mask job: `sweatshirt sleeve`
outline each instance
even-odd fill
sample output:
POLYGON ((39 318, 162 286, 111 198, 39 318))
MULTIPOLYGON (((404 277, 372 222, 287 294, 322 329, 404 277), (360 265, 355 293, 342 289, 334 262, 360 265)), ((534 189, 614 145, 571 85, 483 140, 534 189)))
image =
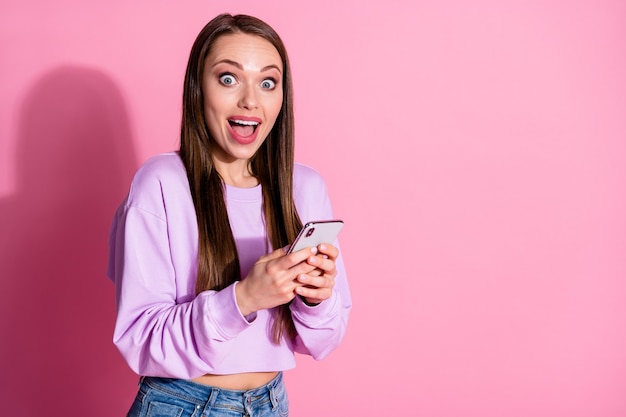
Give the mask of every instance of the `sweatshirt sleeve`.
POLYGON ((159 181, 152 178, 145 179, 139 178, 134 181, 128 199, 117 211, 110 233, 110 253, 109 276, 114 282, 116 289, 117 317, 114 332, 114 343, 133 371, 140 375, 182 378, 192 378, 205 374, 215 367, 228 352, 228 341, 234 338, 250 325, 237 307, 234 290, 236 283, 220 291, 205 291, 196 296, 186 296, 181 301, 181 294, 194 292, 179 287, 182 282, 195 282, 195 280, 177 280, 168 231, 167 215, 159 181))
MULTIPOLYGON (((337 275, 335 279, 335 286, 331 297, 316 306, 308 306, 300 297, 296 297, 290 306, 293 320, 298 334, 295 341, 295 351, 300 353, 307 354, 318 360, 322 359, 339 346, 345 335, 352 302, 339 241, 332 242, 340 251, 336 263, 337 275)), ((295 189, 296 201, 302 222, 317 220, 335 219, 325 183, 319 175, 309 167, 299 166, 299 173, 300 179, 295 189)))

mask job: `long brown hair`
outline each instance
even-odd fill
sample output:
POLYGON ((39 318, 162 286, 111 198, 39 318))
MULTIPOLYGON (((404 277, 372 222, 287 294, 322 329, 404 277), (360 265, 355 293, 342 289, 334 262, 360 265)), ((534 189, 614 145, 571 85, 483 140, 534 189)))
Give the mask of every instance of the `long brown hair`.
MULTIPOLYGON (((212 148, 216 145, 205 122, 202 84, 205 60, 215 42, 220 36, 237 33, 256 35, 270 42, 276 49, 281 57, 283 65, 283 97, 282 108, 270 133, 250 162, 251 171, 258 179, 263 191, 263 208, 268 238, 274 249, 288 245, 295 237, 302 224, 297 212, 293 198, 294 134, 294 122, 291 71, 285 47, 277 33, 263 21, 251 16, 222 14, 213 19, 201 30, 192 47, 184 80, 180 154, 186 169, 197 218, 199 238, 196 294, 206 290, 220 290, 240 279, 239 259, 228 217, 224 195, 224 184, 214 165, 211 155, 212 148)), ((279 344, 284 335, 293 338, 296 332, 288 305, 278 306, 272 329, 274 343, 279 344)))

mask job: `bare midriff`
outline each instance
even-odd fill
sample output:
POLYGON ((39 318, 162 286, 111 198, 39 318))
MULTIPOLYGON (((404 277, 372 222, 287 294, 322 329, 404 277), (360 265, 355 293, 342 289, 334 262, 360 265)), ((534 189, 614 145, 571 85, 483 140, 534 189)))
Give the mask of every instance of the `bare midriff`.
POLYGON ((252 373, 247 373, 224 375, 217 375, 209 374, 193 379, 193 381, 199 383, 224 389, 235 390, 248 390, 260 387, 268 383, 277 376, 278 372, 254 372, 252 373))

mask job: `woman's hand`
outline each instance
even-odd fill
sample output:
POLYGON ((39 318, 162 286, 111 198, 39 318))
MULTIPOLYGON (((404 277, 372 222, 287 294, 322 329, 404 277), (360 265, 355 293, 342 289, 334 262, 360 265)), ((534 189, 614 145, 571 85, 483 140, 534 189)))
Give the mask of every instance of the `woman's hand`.
POLYGON ((303 285, 297 278, 312 273, 321 266, 320 260, 309 263, 306 259, 317 258, 318 249, 314 247, 305 249, 286 255, 286 249, 282 248, 274 251, 267 255, 261 257, 252 268, 245 279, 238 283, 235 289, 237 303, 242 314, 246 316, 259 310, 272 308, 289 302, 295 297, 297 288, 303 285))
POLYGON ((295 288, 296 294, 300 295, 308 305, 316 305, 327 299, 332 295, 332 291, 335 284, 335 278, 337 274, 335 266, 335 262, 339 252, 335 246, 328 244, 322 244, 317 247, 317 254, 309 256, 306 261, 308 265, 315 267, 311 272, 298 275, 297 280, 302 285, 295 288))

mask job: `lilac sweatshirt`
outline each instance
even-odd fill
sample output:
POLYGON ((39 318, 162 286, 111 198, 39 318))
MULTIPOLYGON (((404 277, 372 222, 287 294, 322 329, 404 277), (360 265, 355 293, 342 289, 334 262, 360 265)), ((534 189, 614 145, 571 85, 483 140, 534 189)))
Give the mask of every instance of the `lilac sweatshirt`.
MULTIPOLYGON (((319 360, 338 346, 344 336, 351 306, 351 299, 341 254, 336 263, 338 274, 331 298, 314 307, 309 307, 297 296, 291 304, 291 312, 298 334, 296 340, 285 340, 279 345, 272 344, 271 327, 274 310, 262 310, 248 317, 243 317, 237 305, 234 290, 237 282, 220 291, 205 291, 196 296, 195 291, 197 265, 198 235, 195 211, 184 166, 177 153, 168 153, 151 158, 137 172, 127 197, 116 213, 111 230, 108 275, 116 284, 117 316, 114 332, 114 342, 134 372, 146 376, 157 376, 189 379, 205 374, 229 374, 247 372, 287 370, 295 366, 294 352, 308 354, 319 360)), ((262 215, 262 195, 260 186, 245 189, 226 186, 227 208, 240 259, 242 279, 258 258, 272 250, 266 236, 262 215)), ((296 164, 294 171, 294 199, 302 221, 332 219, 333 215, 323 179, 312 168, 296 164)))

